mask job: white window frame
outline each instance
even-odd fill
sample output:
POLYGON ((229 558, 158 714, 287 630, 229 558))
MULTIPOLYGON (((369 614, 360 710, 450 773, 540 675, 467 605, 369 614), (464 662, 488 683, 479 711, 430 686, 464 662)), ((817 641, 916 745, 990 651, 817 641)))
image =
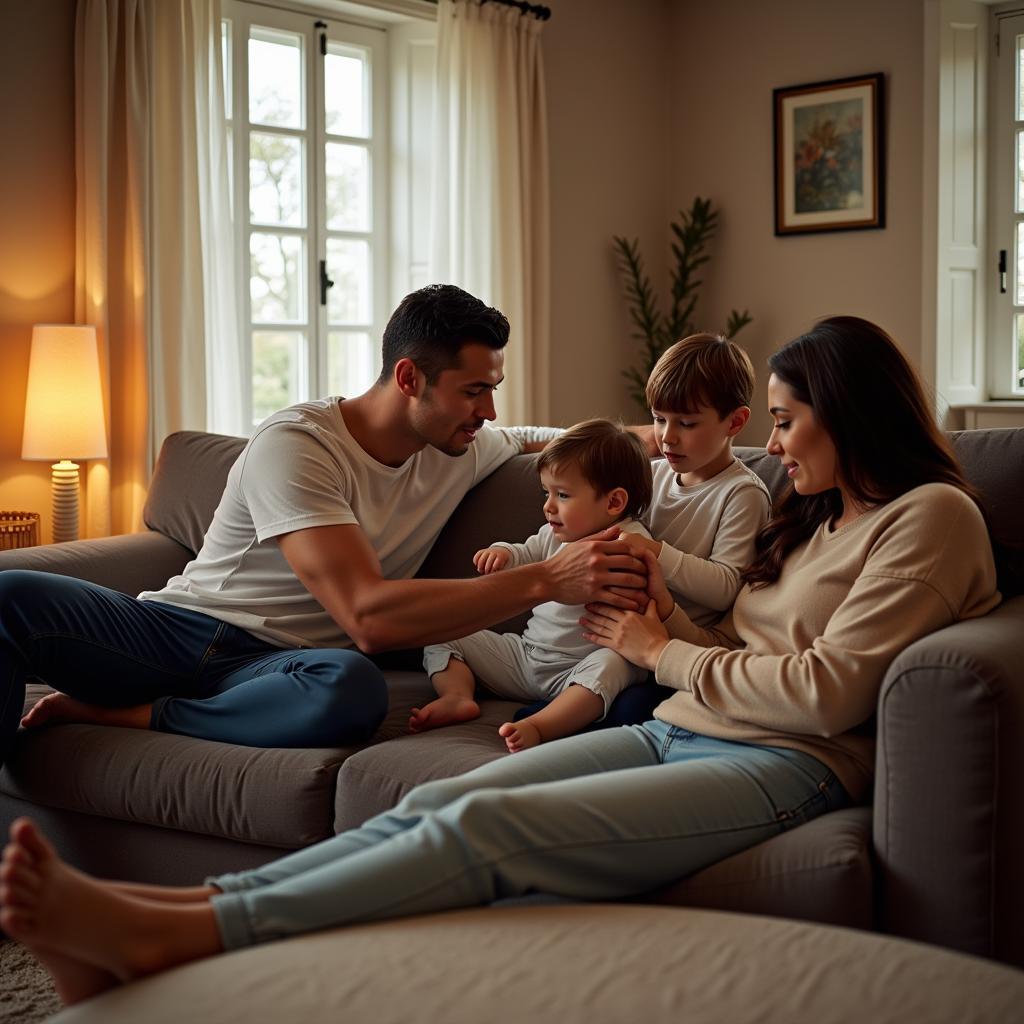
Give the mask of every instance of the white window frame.
MULTIPOLYGON (((1007 390, 993 387, 992 378, 1002 354, 989 333, 997 318, 993 296, 998 287, 998 251, 1008 246, 996 244, 993 168, 998 158, 992 156, 991 136, 996 19, 1011 6, 1024 9, 1024 0, 998 6, 973 0, 924 0, 922 291, 922 373, 935 389, 939 422, 949 429, 997 426, 1024 426, 1024 395, 1008 399, 993 397, 1007 390)), ((1015 268, 1008 263, 1008 283, 1015 268)))
POLYGON ((1017 135, 1024 130, 1024 115, 1018 119, 1015 98, 1020 90, 1016 38, 1024 35, 1024 4, 1017 4, 1012 10, 1000 9, 993 12, 995 51, 992 57, 990 118, 988 127, 990 167, 989 256, 988 290, 990 296, 987 356, 988 368, 988 396, 993 399, 1024 400, 1024 382, 1014 382, 1016 334, 1015 321, 1017 316, 1024 316, 1024 294, 1019 294, 1018 282, 1024 280, 1024 269, 1017 241, 1019 225, 1024 226, 1024 204, 1017 202, 1017 135), (1005 286, 1001 281, 999 253, 1005 253, 1005 286))
POLYGON ((248 431, 253 425, 252 335, 254 330, 305 331, 306 343, 299 362, 298 401, 316 398, 328 392, 327 342, 328 336, 327 306, 320 302, 319 260, 326 260, 328 238, 367 238, 371 246, 369 296, 370 320, 363 324, 336 325, 330 329, 370 333, 376 370, 380 371, 378 341, 391 305, 389 254, 390 164, 388 41, 385 30, 347 22, 300 6, 295 11, 245 0, 224 0, 223 15, 230 22, 231 130, 238 315, 242 338, 243 414, 248 431), (251 317, 249 235, 262 227, 249 221, 249 143, 247 49, 251 25, 297 34, 303 41, 303 129, 272 128, 275 132, 305 140, 305 227, 263 227, 276 233, 306 238, 306 256, 302 270, 307 316, 298 323, 254 324, 251 317), (370 53, 370 139, 326 136, 323 96, 324 62, 321 56, 321 37, 330 45, 355 46, 370 53), (326 229, 326 189, 324 145, 329 139, 367 145, 371 154, 371 231, 361 232, 326 229))

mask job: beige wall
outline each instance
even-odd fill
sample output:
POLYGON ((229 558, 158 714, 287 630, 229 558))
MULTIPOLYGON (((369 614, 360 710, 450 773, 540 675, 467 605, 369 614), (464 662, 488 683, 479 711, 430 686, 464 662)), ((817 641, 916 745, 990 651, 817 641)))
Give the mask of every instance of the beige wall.
POLYGON ((44 539, 49 539, 50 517, 49 465, 20 460, 25 391, 32 324, 40 322, 74 322, 73 288, 75 211, 73 54, 74 0, 37 0, 30 4, 4 3, 0 24, 0 94, 9 100, 0 106, 0 138, 5 140, 5 157, 0 163, 0 402, 0 509, 34 511, 43 514, 44 539))
POLYGON ((675 55, 671 85, 674 118, 670 209, 688 202, 695 193, 712 197, 723 213, 702 307, 708 326, 720 327, 730 307, 749 308, 755 320, 738 338, 748 347, 762 380, 752 419, 742 441, 761 444, 769 429, 762 369, 770 352, 826 314, 847 313, 869 317, 889 330, 918 365, 921 353, 922 7, 920 0, 790 0, 773 5, 754 0, 717 0, 713 3, 674 3, 671 30, 675 55), (772 95, 773 88, 880 71, 887 75, 887 216, 886 229, 774 237, 772 95))
POLYGON ((551 403, 555 422, 566 425, 594 415, 622 415, 634 422, 640 413, 625 393, 621 370, 635 359, 638 343, 634 342, 616 271, 612 235, 639 237, 653 281, 663 287, 667 252, 665 207, 671 176, 669 69, 669 2, 659 0, 551 0, 552 18, 544 27, 543 43, 550 130, 552 265, 551 403))
MULTIPOLYGON (((593 413, 629 412, 618 371, 630 359, 629 329, 609 246, 611 233, 639 234, 656 284, 663 293, 668 222, 698 194, 713 199, 722 216, 698 312, 699 327, 721 328, 730 307, 749 308, 755 320, 740 336, 761 372, 767 354, 821 316, 841 312, 863 315, 889 328, 915 362, 920 362, 921 232, 922 0, 792 0, 771 4, 758 0, 636 2, 548 0, 554 14, 543 35, 551 124, 553 261, 553 406, 560 423, 593 413), (777 87, 878 71, 887 73, 887 225, 884 230, 775 238, 773 224, 772 90, 777 87)), ((762 443, 768 425, 762 384, 743 443, 762 443)))
MULTIPOLYGON (((749 307, 756 320, 741 336, 760 368, 769 352, 821 315, 842 311, 873 317, 893 332, 916 361, 920 358, 921 0, 861 0, 852 18, 850 4, 836 0, 789 0, 775 5, 753 0, 547 0, 554 13, 543 34, 550 126, 552 225, 552 402, 555 422, 570 423, 597 413, 637 418, 619 371, 637 357, 610 242, 613 233, 639 237, 654 284, 664 294, 669 220, 698 193, 712 198, 723 212, 699 314, 702 325, 719 326, 730 306, 749 307), (887 72, 888 218, 886 230, 778 238, 773 236, 771 91, 774 87, 874 71, 887 72)), ((40 0, 32 4, 4 4, 0 18, 3 93, 20 97, 0 113, 1 137, 17 140, 0 169, 0 339, 4 360, 0 383, 0 508, 23 507, 48 513, 48 466, 20 461, 21 422, 31 324, 72 320, 74 243, 73 52, 74 0, 40 0)), ((760 443, 767 426, 762 392, 744 442, 760 443)))

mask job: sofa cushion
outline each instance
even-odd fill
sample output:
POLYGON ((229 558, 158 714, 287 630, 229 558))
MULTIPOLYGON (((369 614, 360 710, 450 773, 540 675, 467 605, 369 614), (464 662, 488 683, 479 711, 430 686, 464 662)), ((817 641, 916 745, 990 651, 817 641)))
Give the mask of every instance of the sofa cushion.
POLYGON ((178 1024, 182 1019, 214 1024, 253 1024, 300 1021, 304 1024, 406 1024, 413 1021, 452 1024, 621 1024, 625 1021, 693 1024, 833 1024, 863 1020, 872 1024, 994 1024, 1019 1019, 1024 999, 1024 972, 924 945, 842 928, 677 908, 594 904, 581 906, 490 907, 413 917, 309 934, 201 960, 113 990, 63 1010, 51 1024, 178 1024))
MULTIPOLYGON (((253 748, 152 731, 67 723, 30 732, 20 731, 0 778, 0 792, 14 798, 54 808, 282 848, 295 849, 332 835, 334 794, 338 767, 356 748, 322 749, 253 748)), ((39 684, 29 685, 26 709, 50 689, 39 684)))
POLYGON ((780 916, 867 929, 874 928, 873 873, 871 858, 871 808, 858 807, 830 813, 728 858, 675 883, 648 894, 643 901, 780 916))
POLYGON ((969 481, 980 493, 993 538, 1000 591, 1007 597, 1024 593, 1024 517, 1020 514, 1024 501, 1024 428, 994 428, 956 432, 951 435, 952 443, 969 481))
POLYGON ((773 503, 780 498, 786 486, 788 479, 782 468, 781 462, 777 457, 770 455, 763 448, 738 446, 734 450, 734 454, 749 468, 758 474, 767 487, 772 498, 773 503))
POLYGON ((387 675, 392 706, 377 736, 394 741, 361 749, 345 761, 338 772, 334 828, 338 832, 361 825, 365 820, 394 806, 410 790, 420 783, 459 775, 508 754, 504 742, 497 734, 498 727, 523 705, 503 700, 485 699, 480 702, 481 716, 476 720, 417 735, 408 735, 406 728, 411 709, 432 699, 434 694, 423 672, 392 672, 387 675))
POLYGON ((163 443, 156 463, 143 512, 143 520, 147 526, 178 542, 194 554, 200 549, 203 539, 223 492, 229 470, 246 443, 243 438, 193 431, 182 431, 170 434, 163 443))
MULTIPOLYGON (((521 455, 510 459, 468 493, 445 525, 416 576, 423 578, 461 578, 477 576, 471 560, 475 552, 497 540, 520 542, 532 535, 544 524, 543 505, 535 455, 521 455)), ((491 627, 498 632, 523 632, 529 612, 525 612, 491 627)))

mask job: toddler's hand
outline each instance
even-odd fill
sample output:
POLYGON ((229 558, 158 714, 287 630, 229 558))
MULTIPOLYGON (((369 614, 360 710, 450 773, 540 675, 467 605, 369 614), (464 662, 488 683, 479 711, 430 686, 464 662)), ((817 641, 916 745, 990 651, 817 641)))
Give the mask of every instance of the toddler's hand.
POLYGON ((490 574, 506 568, 510 560, 510 553, 507 549, 495 547, 489 547, 476 552, 473 558, 474 566, 480 574, 490 574))

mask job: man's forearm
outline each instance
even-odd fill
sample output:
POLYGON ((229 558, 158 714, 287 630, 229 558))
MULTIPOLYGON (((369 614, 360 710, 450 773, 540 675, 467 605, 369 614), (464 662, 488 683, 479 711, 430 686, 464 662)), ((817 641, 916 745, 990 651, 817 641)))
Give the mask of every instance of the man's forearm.
POLYGON ((551 599, 551 574, 543 562, 475 578, 443 580, 437 579, 380 580, 354 610, 353 639, 362 650, 369 653, 458 639, 520 613, 551 599))

